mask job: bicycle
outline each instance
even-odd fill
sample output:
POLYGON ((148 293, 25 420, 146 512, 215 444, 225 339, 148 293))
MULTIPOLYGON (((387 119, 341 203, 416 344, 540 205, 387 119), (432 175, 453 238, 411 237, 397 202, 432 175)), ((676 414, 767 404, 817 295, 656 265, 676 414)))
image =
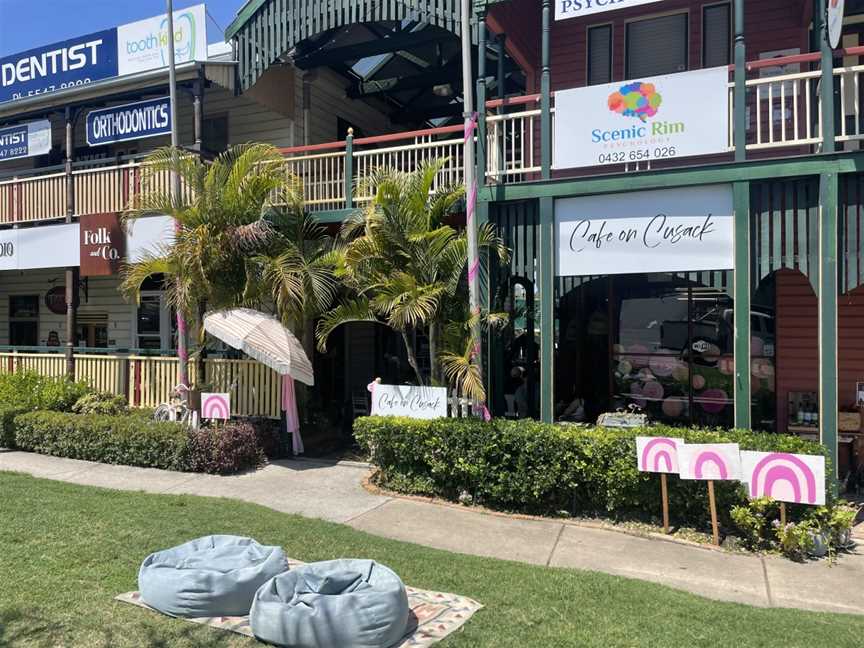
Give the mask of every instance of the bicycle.
POLYGON ((181 383, 172 390, 172 396, 170 401, 159 405, 154 412, 153 418, 157 421, 168 422, 180 422, 193 427, 197 425, 197 412, 188 407, 188 396, 190 391, 189 387, 181 383), (184 391, 187 398, 184 398, 184 391))

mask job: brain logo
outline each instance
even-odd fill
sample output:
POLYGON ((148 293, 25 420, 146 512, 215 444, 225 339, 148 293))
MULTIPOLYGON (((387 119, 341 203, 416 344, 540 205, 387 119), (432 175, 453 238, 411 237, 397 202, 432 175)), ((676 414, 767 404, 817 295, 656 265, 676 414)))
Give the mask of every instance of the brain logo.
POLYGON ((608 106, 611 111, 618 113, 625 117, 634 117, 640 119, 643 123, 656 115, 662 103, 662 97, 656 90, 654 84, 642 82, 635 82, 624 85, 610 95, 608 99, 608 106))

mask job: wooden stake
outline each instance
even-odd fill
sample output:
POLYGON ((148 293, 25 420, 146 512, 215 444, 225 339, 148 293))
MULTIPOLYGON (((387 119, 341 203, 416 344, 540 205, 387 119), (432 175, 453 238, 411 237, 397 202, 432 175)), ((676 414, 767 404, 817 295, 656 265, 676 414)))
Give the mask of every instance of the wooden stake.
POLYGON ((712 525, 713 541, 715 546, 719 546, 719 536, 714 488, 713 480, 709 480, 708 483, 709 505, 712 525))
POLYGON ((780 502, 780 521, 781 529, 785 529, 786 525, 786 511, 785 502, 780 502))
POLYGON ((661 485, 662 507, 663 517, 664 533, 669 534, 669 510, 668 501, 667 480, 667 476, 665 473, 661 473, 661 485))

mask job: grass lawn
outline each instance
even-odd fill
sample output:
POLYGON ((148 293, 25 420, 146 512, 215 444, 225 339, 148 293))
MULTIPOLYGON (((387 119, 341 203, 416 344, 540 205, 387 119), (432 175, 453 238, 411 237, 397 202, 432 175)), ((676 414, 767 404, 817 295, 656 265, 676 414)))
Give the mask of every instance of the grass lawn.
POLYGON ((486 606, 457 634, 441 644, 442 648, 598 646, 724 646, 862 646, 864 618, 786 610, 767 610, 714 602, 660 586, 600 574, 530 566, 494 560, 457 555, 370 536, 339 525, 282 514, 259 506, 225 500, 184 496, 160 496, 81 487, 0 472, 0 647, 23 646, 115 647, 236 646, 262 645, 246 638, 163 617, 111 600, 116 594, 136 588, 137 565, 149 552, 214 532, 250 535, 264 543, 282 545, 292 557, 307 561, 344 557, 369 557, 392 566, 410 585, 471 596, 486 606))

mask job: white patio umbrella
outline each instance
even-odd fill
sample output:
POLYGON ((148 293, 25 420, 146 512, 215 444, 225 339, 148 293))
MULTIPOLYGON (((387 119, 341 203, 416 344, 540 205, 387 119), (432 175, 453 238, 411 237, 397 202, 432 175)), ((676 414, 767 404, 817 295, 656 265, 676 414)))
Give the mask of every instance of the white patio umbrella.
POLYGON ((249 309, 228 309, 208 313, 204 319, 204 327, 207 332, 232 347, 242 351, 252 358, 273 369, 281 375, 290 377, 310 386, 314 385, 313 368, 301 344, 293 334, 274 317, 261 312, 249 309))
POLYGON ((310 386, 314 385, 313 368, 301 344, 293 334, 274 317, 251 309, 230 309, 217 311, 207 314, 204 319, 204 330, 232 347, 242 351, 252 358, 273 369, 283 377, 282 394, 282 408, 286 413, 286 429, 292 436, 293 455, 305 452, 299 429, 299 419, 293 380, 297 380, 310 386))

